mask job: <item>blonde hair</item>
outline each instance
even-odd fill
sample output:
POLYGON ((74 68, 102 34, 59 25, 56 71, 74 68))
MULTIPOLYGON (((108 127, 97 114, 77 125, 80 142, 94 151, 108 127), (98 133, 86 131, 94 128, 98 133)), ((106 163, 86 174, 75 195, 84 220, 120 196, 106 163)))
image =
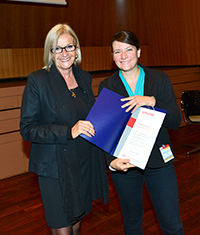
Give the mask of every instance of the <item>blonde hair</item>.
POLYGON ((75 42, 75 45, 77 45, 77 55, 74 62, 75 65, 79 65, 81 62, 81 55, 80 44, 77 36, 70 26, 66 24, 57 24, 49 31, 46 37, 44 47, 44 68, 48 71, 53 63, 52 53, 51 51, 52 47, 54 49, 56 48, 59 36, 65 33, 67 33, 73 37, 75 42))

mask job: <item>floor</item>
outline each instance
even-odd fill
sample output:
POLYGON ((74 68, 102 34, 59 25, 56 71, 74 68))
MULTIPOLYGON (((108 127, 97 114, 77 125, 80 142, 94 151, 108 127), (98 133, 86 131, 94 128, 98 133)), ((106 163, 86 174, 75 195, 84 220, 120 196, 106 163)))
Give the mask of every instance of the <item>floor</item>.
MULTIPOLYGON (((26 174, 19 175, 6 179, 0 181, 0 235, 50 235, 50 230, 46 224, 36 175, 32 173, 24 173, 26 174)), ((179 194, 180 212, 183 225, 186 235, 200 235, 200 151, 199 151, 188 156, 186 152, 192 148, 184 146, 184 143, 200 143, 200 132, 191 129, 191 127, 182 127, 175 131, 169 131, 176 159, 174 163, 177 173, 179 189, 179 194)), ((98 202, 94 202, 92 212, 85 217, 82 224, 81 235, 124 235, 123 226, 119 203, 117 195, 109 173, 108 174, 110 197, 110 203, 107 205, 98 202)), ((154 209, 147 191, 144 185, 144 210, 143 225, 144 235, 162 235, 154 210, 154 209)))

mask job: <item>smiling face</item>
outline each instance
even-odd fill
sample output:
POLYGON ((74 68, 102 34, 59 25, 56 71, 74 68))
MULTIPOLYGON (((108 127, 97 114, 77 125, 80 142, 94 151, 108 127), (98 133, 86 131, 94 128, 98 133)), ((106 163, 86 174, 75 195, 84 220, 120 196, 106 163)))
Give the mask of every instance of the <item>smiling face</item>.
POLYGON ((140 56, 140 49, 136 50, 138 49, 134 46, 130 45, 130 44, 117 41, 114 41, 112 45, 113 51, 113 59, 118 68, 124 71, 125 72, 133 70, 137 65, 138 59, 140 56))
MULTIPOLYGON (((66 72, 66 71, 71 69, 76 57, 77 51, 77 47, 74 51, 68 52, 67 53, 65 49, 63 49, 61 53, 55 54, 57 53, 52 53, 52 57, 54 62, 56 63, 57 67, 61 73, 66 72), (56 61, 55 59, 56 57, 56 61)), ((64 47, 68 46, 69 47, 75 44, 74 41, 75 41, 73 37, 70 34, 66 33, 61 35, 60 35, 58 39, 57 46, 58 47, 64 47)))

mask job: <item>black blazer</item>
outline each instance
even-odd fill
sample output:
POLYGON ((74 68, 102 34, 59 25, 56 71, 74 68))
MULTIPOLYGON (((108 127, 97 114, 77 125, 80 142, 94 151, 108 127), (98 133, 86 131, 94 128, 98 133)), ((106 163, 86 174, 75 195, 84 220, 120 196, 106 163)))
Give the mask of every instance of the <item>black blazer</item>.
MULTIPOLYGON (((147 96, 154 96, 156 99, 156 107, 167 110, 167 113, 162 126, 159 133, 155 144, 148 162, 147 167, 151 168, 155 168, 165 166, 173 161, 169 161, 168 163, 164 163, 163 159, 159 150, 159 148, 164 144, 169 144, 172 151, 172 148, 169 137, 168 133, 167 128, 172 129, 178 129, 180 125, 181 121, 181 114, 178 105, 176 101, 176 96, 173 89, 169 76, 165 73, 161 71, 157 70, 153 70, 140 65, 144 70, 145 74, 144 95, 147 96)), ((128 94, 119 76, 119 71, 116 71, 112 76, 107 78, 99 84, 99 94, 103 87, 104 87, 113 91, 127 98, 128 94)), ((113 160, 113 157, 109 157, 108 164, 113 160)))
MULTIPOLYGON (((20 133, 25 140, 32 142, 30 153, 29 170, 39 175, 58 178, 58 172, 56 156, 56 145, 61 145, 69 150, 70 146, 73 141, 70 132, 71 132, 71 128, 77 121, 76 113, 71 94, 66 85, 65 81, 54 66, 52 66, 49 72, 43 69, 31 73, 28 77, 22 100, 20 127, 20 133)), ((92 79, 90 74, 84 71, 77 66, 73 66, 73 70, 74 74, 88 105, 88 113, 95 100, 91 87, 91 83, 92 79)), ((67 151, 70 157, 76 157, 74 152, 67 151)))
MULTIPOLYGON (((72 139, 71 133, 71 129, 78 120, 73 100, 71 93, 68 89, 64 79, 53 65, 49 71, 42 69, 32 73, 28 76, 28 80, 24 92, 22 102, 20 126, 20 133, 25 140, 32 142, 30 153, 29 170, 39 175, 58 179, 61 187, 64 210, 67 212, 68 220, 73 221, 74 217, 78 218, 85 211, 82 201, 80 182, 80 174, 81 168, 79 152, 77 148, 77 142, 79 137, 72 139)), ((107 178, 104 155, 99 149, 95 148, 92 144, 88 144, 87 147, 90 154, 91 172, 90 183, 92 191, 92 200, 103 199, 104 204, 108 202, 108 187, 107 178)), ((84 71, 77 66, 73 66, 73 72, 89 111, 95 101, 91 86, 92 79, 90 74, 84 71)))

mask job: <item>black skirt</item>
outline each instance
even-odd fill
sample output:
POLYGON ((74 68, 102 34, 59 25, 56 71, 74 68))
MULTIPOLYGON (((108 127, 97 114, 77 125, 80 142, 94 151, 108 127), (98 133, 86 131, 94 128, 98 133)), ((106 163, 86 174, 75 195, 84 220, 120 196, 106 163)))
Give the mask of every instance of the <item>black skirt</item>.
MULTIPOLYGON (((52 228, 61 228, 69 226, 74 224, 79 221, 74 220, 73 222, 69 223, 68 224, 67 217, 67 216, 63 209, 62 204, 62 199, 60 186, 59 181, 59 179, 55 179, 41 176, 38 176, 39 183, 42 200, 45 214, 45 218, 48 226, 52 228)), ((81 189, 82 194, 84 205, 85 203, 85 212, 82 217, 83 217, 87 214, 92 210, 92 198, 91 193, 90 176, 91 178, 90 171, 90 162, 88 161, 83 161, 81 165, 82 165, 81 170, 81 177, 82 175, 81 182, 82 180, 81 189)))

